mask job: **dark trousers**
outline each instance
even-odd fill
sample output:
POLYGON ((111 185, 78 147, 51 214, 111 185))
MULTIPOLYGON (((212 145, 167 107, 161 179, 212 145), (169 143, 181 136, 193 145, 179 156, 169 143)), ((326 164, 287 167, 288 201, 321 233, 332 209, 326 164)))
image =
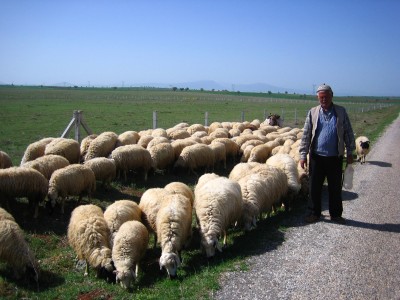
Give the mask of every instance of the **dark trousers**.
POLYGON ((313 153, 310 156, 309 168, 310 176, 310 196, 308 205, 312 215, 321 216, 321 203, 322 189, 325 179, 327 179, 329 196, 329 212, 331 217, 337 217, 341 216, 343 211, 342 198, 342 164, 343 158, 342 156, 326 157, 320 156, 313 153))

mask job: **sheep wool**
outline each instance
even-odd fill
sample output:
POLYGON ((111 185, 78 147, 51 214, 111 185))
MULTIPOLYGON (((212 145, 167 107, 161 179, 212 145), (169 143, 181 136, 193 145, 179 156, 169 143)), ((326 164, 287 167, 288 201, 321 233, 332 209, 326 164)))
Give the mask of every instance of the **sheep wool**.
POLYGON ((112 257, 116 270, 115 269, 117 283, 119 282, 122 287, 126 289, 130 287, 132 283, 138 275, 139 264, 146 252, 149 240, 149 235, 145 226, 141 222, 134 220, 123 223, 116 234, 112 251, 112 257))
POLYGON ((0 222, 0 260, 5 262, 13 269, 14 275, 17 279, 27 276, 32 277, 37 283, 40 275, 38 263, 33 253, 24 238, 24 234, 20 227, 14 220, 6 219, 2 219, 0 222))
POLYGON ((84 165, 90 168, 94 173, 96 180, 102 182, 103 187, 110 187, 110 183, 116 178, 116 165, 114 160, 112 159, 107 158, 103 157, 97 157, 95 158, 94 158, 84 162, 84 165))
POLYGON ((181 265, 180 253, 191 237, 192 233, 191 229, 192 217, 192 206, 190 199, 180 194, 172 194, 165 197, 162 202, 156 218, 157 239, 161 246, 162 251, 161 256, 159 261, 160 269, 165 268, 170 278, 176 277, 177 269, 181 265))
POLYGON ((108 132, 104 132, 99 135, 92 141, 91 142, 89 146, 85 157, 84 158, 85 161, 96 157, 108 157, 110 154, 115 148, 118 139, 118 135, 115 133, 110 131, 108 132))
POLYGON ((171 182, 164 187, 165 190, 173 194, 180 194, 184 196, 189 199, 192 206, 193 206, 194 200, 194 195, 192 190, 189 186, 184 183, 180 182, 171 182))
POLYGON ((125 131, 119 135, 116 143, 116 147, 132 144, 137 144, 137 143, 140 138, 138 132, 134 131, 125 131))
POLYGON ((65 167, 69 165, 70 163, 65 157, 58 155, 49 154, 35 159, 36 160, 29 161, 22 165, 24 167, 32 168, 38 171, 45 176, 46 179, 49 180, 53 172, 57 170, 65 167))
POLYGON ((111 255, 111 251, 109 243, 110 237, 110 231, 104 218, 101 208, 95 205, 89 204, 76 207, 72 212, 68 227, 67 234, 68 242, 77 255, 78 259, 86 261, 86 269, 84 275, 87 277, 90 266, 96 269, 98 274, 103 267, 108 272, 113 272, 113 268, 111 255))
POLYGON ((90 202, 91 195, 96 189, 96 181, 94 172, 88 167, 84 165, 77 164, 73 164, 64 168, 56 170, 51 176, 49 181, 48 198, 51 202, 52 209, 54 207, 57 201, 60 197, 61 207, 61 213, 64 214, 64 207, 65 201, 67 196, 79 196, 78 204, 80 202, 84 193, 86 193, 90 202))
POLYGON ((212 150, 208 145, 200 144, 193 144, 195 145, 188 146, 184 148, 176 161, 174 165, 174 169, 187 169, 190 173, 196 174, 195 170, 202 168, 206 170, 211 170, 214 164, 214 154, 212 150))
POLYGON ((104 217, 110 230, 110 244, 112 248, 115 236, 122 224, 128 221, 136 220, 137 221, 141 221, 141 210, 136 202, 129 200, 119 200, 108 206, 104 212, 104 217))
POLYGON ((40 172, 34 169, 21 167, 12 167, 5 169, 0 169, 0 200, 7 203, 14 198, 23 197, 27 197, 29 201, 29 207, 34 210, 33 216, 37 219, 38 213, 39 203, 44 201, 48 190, 48 181, 40 172))
POLYGON ((13 166, 11 159, 7 153, 2 151, 0 151, 0 169, 4 169, 13 166))
POLYGON ((79 163, 80 159, 80 144, 76 141, 72 139, 62 138, 54 138, 50 143, 46 145, 44 154, 47 155, 51 154, 58 155, 65 157, 69 162, 70 164, 79 163))
POLYGON ((29 144, 25 151, 21 161, 20 165, 22 165, 28 161, 33 160, 44 155, 45 153, 45 149, 46 145, 50 143, 54 138, 49 137, 51 138, 44 138, 38 141, 29 144))
POLYGON ((91 142, 99 135, 95 134, 91 134, 82 139, 81 143, 80 144, 80 160, 83 161, 86 155, 91 142))
POLYGON ((4 209, 0 207, 0 223, 3 220, 8 220, 15 221, 15 220, 11 214, 9 213, 4 209))
POLYGON ((156 144, 149 148, 148 150, 151 156, 152 160, 152 167, 155 171, 162 170, 169 170, 173 164, 175 160, 175 156, 173 147, 172 146, 169 142, 166 142, 162 143, 156 144))
MULTIPOLYGON (((234 225, 240 218, 242 213, 243 203, 240 185, 236 182, 225 177, 218 177, 203 183, 195 188, 195 200, 194 205, 197 221, 200 226, 201 245, 207 257, 211 257, 215 255, 215 249, 222 251, 219 241, 220 236, 224 235, 224 245, 226 245, 227 231, 229 226, 234 225)), ((202 181, 200 176, 199 181, 202 181)))

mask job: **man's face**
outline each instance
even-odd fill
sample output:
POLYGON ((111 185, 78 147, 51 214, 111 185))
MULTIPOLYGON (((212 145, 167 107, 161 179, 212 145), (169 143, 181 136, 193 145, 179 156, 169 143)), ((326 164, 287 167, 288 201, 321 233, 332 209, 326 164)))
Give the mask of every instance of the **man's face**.
POLYGON ((317 97, 322 108, 325 110, 329 109, 332 103, 332 98, 333 98, 330 92, 328 91, 320 91, 319 93, 318 91, 317 97))

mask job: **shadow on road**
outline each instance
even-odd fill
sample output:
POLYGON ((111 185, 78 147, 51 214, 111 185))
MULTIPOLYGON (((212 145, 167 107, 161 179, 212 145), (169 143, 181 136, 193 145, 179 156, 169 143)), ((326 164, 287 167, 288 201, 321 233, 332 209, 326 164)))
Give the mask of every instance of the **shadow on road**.
POLYGON ((384 167, 392 167, 392 164, 387 162, 377 161, 367 161, 366 164, 377 165, 375 166, 384 167))
POLYGON ((347 219, 345 226, 349 226, 361 228, 369 229, 386 232, 400 233, 400 224, 396 224, 388 223, 380 224, 368 223, 355 220, 347 219))

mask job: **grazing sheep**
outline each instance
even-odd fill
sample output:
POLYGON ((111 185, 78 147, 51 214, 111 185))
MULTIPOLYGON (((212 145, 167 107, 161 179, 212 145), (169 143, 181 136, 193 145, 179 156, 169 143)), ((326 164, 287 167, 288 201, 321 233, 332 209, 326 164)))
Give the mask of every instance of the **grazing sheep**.
POLYGON ((260 163, 256 162, 243 162, 234 166, 229 175, 229 179, 236 181, 239 181, 242 177, 246 176, 249 171, 255 167, 260 165, 260 163))
POLYGON ((44 138, 29 145, 28 146, 25 151, 20 164, 21 165, 28 161, 33 160, 44 155, 45 153, 45 149, 46 145, 50 143, 54 138, 49 137, 51 138, 44 138))
POLYGON ((0 151, 0 169, 3 169, 8 168, 13 166, 12 161, 8 154, 2 151, 0 151))
POLYGON ((285 209, 288 210, 290 204, 298 194, 301 188, 301 185, 299 181, 299 176, 296 162, 294 160, 290 155, 286 154, 277 154, 272 156, 268 159, 266 163, 267 165, 276 167, 284 171, 287 177, 288 187, 288 193, 286 201, 285 209))
POLYGON ((112 259, 116 270, 114 272, 116 275, 116 282, 120 284, 123 288, 127 289, 131 287, 132 282, 134 282, 138 275, 139 265, 140 260, 143 258, 146 252, 149 240, 149 235, 145 226, 137 220, 131 220, 122 224, 115 236, 114 244, 112 250, 112 259))
POLYGON ((96 138, 99 136, 96 134, 91 134, 82 139, 82 140, 80 144, 80 161, 83 162, 86 155, 91 142, 96 138))
POLYGON ((139 145, 133 144, 135 145, 129 145, 121 146, 112 151, 111 158, 115 160, 115 162, 118 174, 118 177, 120 177, 120 173, 123 171, 125 182, 127 178, 127 172, 132 171, 143 170, 144 176, 144 180, 147 181, 148 173, 151 168, 152 160, 151 156, 148 150, 139 145))
POLYGON ((97 270, 97 275, 100 275, 101 270, 104 269, 110 273, 114 271, 111 255, 111 251, 109 243, 110 237, 110 231, 104 218, 101 208, 95 205, 90 204, 86 205, 81 205, 75 208, 72 212, 67 231, 68 242, 75 252, 79 260, 86 260, 86 267, 84 276, 88 276, 89 265, 97 270))
POLYGON ((173 194, 180 194, 190 199, 191 204, 193 207, 194 200, 194 196, 193 192, 189 186, 184 183, 180 182, 171 182, 164 187, 165 190, 173 194))
POLYGON ((153 137, 153 139, 148 143, 146 148, 149 149, 155 145, 157 144, 164 143, 170 143, 170 141, 167 137, 163 137, 161 136, 159 137, 153 137))
POLYGON ((238 182, 241 188, 243 200, 243 211, 240 222, 245 230, 250 230, 256 226, 256 218, 264 213, 269 213, 281 203, 282 197, 286 195, 288 188, 286 175, 283 171, 277 168, 264 165, 253 168, 247 175, 241 178, 238 182))
POLYGON ((141 221, 141 210, 136 202, 129 200, 119 200, 108 206, 104 212, 104 217, 110 230, 110 244, 112 248, 114 242, 115 236, 119 229, 122 224, 128 221, 136 220, 137 221, 141 221))
POLYGON ((182 139, 173 141, 172 140, 171 145, 174 151, 174 155, 175 155, 174 159, 177 160, 183 149, 188 146, 193 145, 197 143, 193 138, 185 138, 187 139, 182 139))
POLYGON ((88 167, 94 172, 96 180, 102 182, 103 187, 108 188, 110 187, 110 183, 116 178, 116 165, 114 160, 112 159, 107 158, 103 157, 98 157, 91 159, 84 162, 84 165, 88 167))
POLYGON ((169 170, 173 164, 175 160, 175 155, 174 150, 172 146, 169 142, 162 142, 164 143, 159 143, 152 146, 152 147, 148 148, 148 150, 152 159, 152 167, 154 171, 163 170, 169 170))
POLYGON ((370 150, 370 143, 369 139, 365 136, 358 136, 355 142, 356 143, 356 147, 357 161, 360 161, 362 165, 364 162, 365 164, 365 159, 370 150))
POLYGON ((144 147, 142 148, 147 148, 147 147, 149 143, 154 137, 150 135, 142 135, 139 140, 137 144, 140 146, 144 147))
POLYGON ((180 194, 172 194, 165 197, 162 202, 156 217, 157 239, 161 246, 162 252, 159 261, 160 269, 165 268, 170 278, 176 277, 177 269, 181 263, 181 251, 188 242, 192 234, 191 226, 192 220, 192 205, 190 199, 180 194))
MULTIPOLYGON (((211 257, 215 255, 215 249, 222 251, 219 241, 220 236, 224 235, 223 244, 226 246, 227 231, 229 226, 235 224, 240 218, 242 213, 243 203, 240 185, 236 182, 225 177, 218 177, 202 183, 195 188, 195 199, 194 206, 200 230, 201 242, 202 248, 205 252, 207 257, 211 257)), ((200 176, 199 182, 203 181, 200 176)))
POLYGON ((152 130, 151 135, 156 138, 157 137, 162 137, 167 138, 168 136, 168 135, 165 129, 161 128, 157 128, 152 130))
POLYGON ((122 146, 132 144, 137 144, 140 138, 139 134, 135 131, 125 131, 118 136, 115 148, 122 146))
POLYGON ((169 133, 167 129, 168 134, 168 138, 172 140, 175 140, 189 138, 191 136, 187 130, 182 128, 183 129, 174 129, 171 131, 169 133))
POLYGON ((232 140, 228 138, 215 138, 210 144, 219 142, 224 144, 226 149, 226 156, 227 160, 229 157, 233 163, 234 162, 235 163, 240 153, 240 147, 237 143, 232 140))
POLYGON ((163 188, 150 188, 145 191, 141 197, 139 203, 139 207, 142 212, 142 222, 146 227, 150 233, 154 234, 154 241, 153 248, 157 247, 156 246, 157 240, 157 234, 156 220, 159 209, 162 201, 167 195, 171 193, 163 188))
POLYGON ((0 169, 0 198, 8 205, 9 200, 18 197, 27 197, 29 201, 29 206, 30 210, 34 210, 33 216, 37 219, 39 203, 45 200, 46 195, 48 191, 48 181, 40 172, 34 169, 21 167, 11 167, 6 169, 0 169))
POLYGON ((194 124, 190 125, 187 129, 188 133, 191 135, 192 135, 196 132, 204 132, 206 131, 205 127, 201 124, 194 124))
POLYGON ((211 143, 209 146, 212 150, 214 154, 214 167, 220 165, 218 164, 222 164, 223 168, 226 169, 226 149, 225 144, 224 144, 220 142, 214 142, 216 143, 211 143))
POLYGON ((110 154, 115 148, 118 139, 118 135, 116 133, 112 132, 103 132, 94 139, 90 144, 84 159, 85 161, 88 160, 92 159, 96 157, 108 157, 110 154))
POLYGON ((51 203, 52 210, 53 209, 58 199, 61 198, 61 213, 64 214, 64 206, 67 196, 79 196, 78 204, 80 203, 83 194, 86 193, 90 202, 91 193, 95 191, 96 187, 96 181, 94 172, 88 167, 84 165, 77 164, 73 164, 64 168, 56 170, 52 175, 49 181, 48 198, 51 203))
POLYGON ((206 170, 211 170, 214 164, 214 154, 212 150, 208 145, 200 144, 194 144, 184 148, 176 161, 174 165, 174 170, 181 169, 186 169, 196 175, 195 170, 202 168, 206 170))
POLYGON ((0 223, 3 220, 8 220, 15 221, 15 220, 11 214, 9 213, 4 209, 0 207, 0 223))
POLYGON ((29 161, 22 165, 22 167, 25 167, 32 168, 38 171, 45 176, 46 179, 49 180, 53 172, 57 170, 65 167, 69 165, 70 164, 68 160, 64 157, 59 155, 49 154, 50 155, 45 155, 41 157, 39 157, 34 160, 29 161))
POLYGON ((39 265, 33 253, 24 238, 24 234, 20 227, 14 220, 6 219, 2 219, 0 222, 0 261, 6 262, 8 266, 12 268, 14 273, 15 278, 19 279, 25 276, 32 278, 38 283, 39 275, 39 265))
POLYGON ((46 145, 45 150, 45 155, 50 155, 50 154, 63 156, 64 157, 68 160, 70 164, 79 163, 80 159, 80 146, 78 142, 72 139, 62 138, 54 138, 50 143, 46 145))

